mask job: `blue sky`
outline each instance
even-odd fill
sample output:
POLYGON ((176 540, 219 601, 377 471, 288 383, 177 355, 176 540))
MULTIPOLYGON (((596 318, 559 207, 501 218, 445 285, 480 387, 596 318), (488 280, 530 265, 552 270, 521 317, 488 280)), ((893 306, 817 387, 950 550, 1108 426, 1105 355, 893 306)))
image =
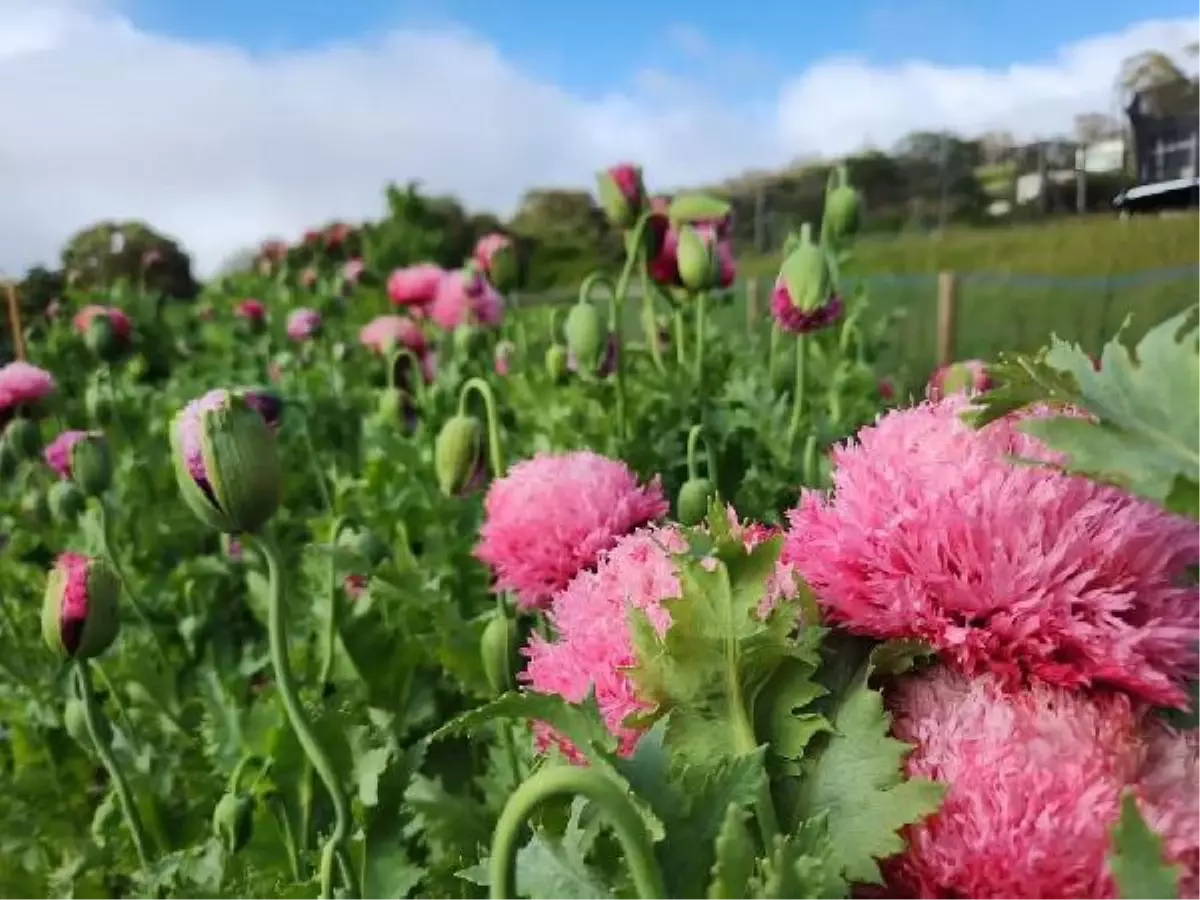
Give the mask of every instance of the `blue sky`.
POLYGON ((311 49, 342 41, 363 41, 394 27, 463 27, 484 37, 525 71, 586 95, 621 85, 633 72, 649 67, 702 76, 708 54, 718 37, 725 49, 754 62, 754 80, 768 81, 824 56, 852 54, 878 65, 916 59, 942 64, 992 67, 1047 58, 1065 43, 1085 36, 1116 31, 1136 21, 1196 15, 1196 4, 1187 0, 959 0, 839 0, 833 4, 783 0, 761 4, 723 0, 608 0, 604 2, 574 3, 549 0, 197 0, 127 0, 124 5, 138 26, 182 38, 228 42, 260 54, 311 49), (754 8, 771 11, 748 14, 754 8))

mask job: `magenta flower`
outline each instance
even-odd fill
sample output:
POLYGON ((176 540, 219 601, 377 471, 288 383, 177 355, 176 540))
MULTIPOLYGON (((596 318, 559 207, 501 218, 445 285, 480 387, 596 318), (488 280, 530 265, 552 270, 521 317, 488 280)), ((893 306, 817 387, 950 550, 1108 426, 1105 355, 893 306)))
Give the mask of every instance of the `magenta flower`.
POLYGON ((844 310, 843 302, 837 294, 831 294, 823 304, 811 310, 805 310, 795 304, 783 279, 779 278, 776 283, 771 296, 770 306, 772 315, 781 329, 789 333, 804 334, 822 330, 831 326, 839 320, 844 310))
POLYGON ((254 388, 244 388, 237 391, 249 407, 259 413, 266 425, 273 431, 277 430, 282 418, 284 407, 284 401, 279 395, 271 391, 254 388))
POLYGON ((504 310, 504 299, 480 273, 468 270, 459 270, 447 274, 440 282, 435 299, 429 310, 430 317, 442 328, 449 331, 465 324, 492 326, 498 325, 502 319, 504 310))
POLYGON ((80 430, 65 430, 43 448, 43 458, 46 463, 61 479, 68 480, 72 478, 71 463, 71 453, 75 444, 97 433, 80 430))
POLYGON ((638 210, 644 199, 645 191, 643 183, 643 172, 640 166, 630 163, 618 163, 608 168, 607 173, 626 201, 633 210, 638 210))
POLYGON ((37 403, 54 392, 56 388, 55 378, 48 371, 23 361, 18 360, 0 366, 0 415, 13 413, 18 407, 29 406, 37 403))
POLYGON ((310 340, 319 333, 322 323, 322 317, 318 311, 307 308, 299 308, 291 311, 286 324, 286 332, 288 337, 295 342, 304 342, 310 340))
POLYGON ((266 307, 262 302, 255 299, 245 299, 236 304, 234 311, 235 316, 255 325, 260 325, 265 322, 266 314, 266 307))
POLYGON ((387 291, 392 305, 425 308, 434 302, 440 284, 447 273, 441 267, 431 263, 422 263, 393 271, 387 280, 387 291))
MULTIPOLYGON (((618 750, 623 756, 632 753, 646 723, 631 724, 633 714, 652 712, 655 706, 642 696, 630 670, 637 662, 628 625, 631 610, 643 611, 660 638, 669 630, 672 618, 662 602, 682 597, 674 555, 685 551, 688 545, 677 525, 647 527, 624 536, 600 556, 594 570, 583 570, 554 596, 546 613, 557 637, 551 642, 535 634, 524 652, 529 664, 520 678, 535 692, 559 695, 571 703, 581 703, 593 691, 606 726, 618 740, 618 750)), ((767 616, 781 601, 795 597, 798 587, 790 567, 778 563, 758 613, 767 616)), ((539 749, 556 746, 577 763, 582 759, 572 744, 541 722, 534 728, 539 749)), ((739 526, 732 507, 726 511, 749 550, 772 534, 767 528, 739 526)))
POLYGON ((73 325, 78 334, 86 334, 94 320, 99 317, 107 319, 111 328, 113 336, 122 341, 128 340, 132 330, 132 324, 127 314, 119 308, 95 304, 91 304, 82 308, 73 318, 73 325))
POLYGON ((119 581, 107 564, 100 560, 69 551, 58 556, 47 580, 42 612, 42 633, 47 645, 67 659, 89 659, 100 655, 112 645, 119 631, 118 603, 119 581))
POLYGON ((522 607, 542 606, 580 571, 594 564, 601 553, 614 545, 620 537, 666 514, 669 506, 657 478, 645 486, 639 485, 635 474, 623 463, 586 450, 560 454, 541 454, 514 465, 504 477, 492 483, 485 498, 485 519, 474 554, 493 571, 496 591, 514 590, 522 607))
POLYGON ((397 347, 406 347, 418 356, 424 355, 426 346, 425 338, 416 322, 406 316, 378 316, 362 327, 358 334, 358 342, 368 349, 380 353, 389 353, 397 347))
POLYGON ((1008 455, 1054 462, 1057 458, 1037 441, 1018 430, 1015 416, 974 431, 959 419, 969 402, 958 394, 942 401, 889 412, 832 453, 834 486, 830 496, 807 489, 793 512, 784 553, 814 589, 830 620, 856 633, 881 638, 916 638, 934 645, 943 659, 969 675, 989 671, 1010 685, 1029 678, 1072 689, 1108 685, 1157 704, 1179 706, 1187 702, 1181 683, 1197 674, 1196 632, 1200 622, 1196 587, 1187 587, 1186 572, 1200 557, 1196 525, 1117 489, 1048 468, 1014 464, 1008 455))
POLYGON ((971 359, 942 366, 934 372, 927 386, 926 393, 929 400, 938 400, 952 394, 964 392, 968 394, 981 393, 990 390, 994 385, 984 362, 977 359, 971 359))
POLYGON ((1073 693, 1045 685, 1009 693, 991 675, 970 680, 942 666, 902 680, 888 698, 895 713, 894 735, 916 746, 906 763, 909 776, 935 779, 949 788, 939 812, 907 830, 907 850, 883 864, 887 896, 1001 898, 1020 897, 1105 898, 1117 896, 1107 862, 1111 829, 1118 818, 1122 791, 1132 787, 1147 823, 1165 839, 1167 858, 1184 866, 1183 897, 1196 897, 1200 831, 1200 771, 1196 731, 1173 733, 1120 694, 1073 693))

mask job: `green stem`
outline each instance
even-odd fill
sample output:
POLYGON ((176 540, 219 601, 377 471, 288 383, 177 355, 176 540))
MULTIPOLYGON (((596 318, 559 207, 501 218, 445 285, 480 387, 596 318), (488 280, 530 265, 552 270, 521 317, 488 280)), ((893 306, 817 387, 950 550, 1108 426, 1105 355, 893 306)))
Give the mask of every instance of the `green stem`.
POLYGON ((655 295, 651 288, 644 259, 642 264, 639 268, 639 277, 642 294, 642 310, 643 326, 652 358, 655 365, 659 372, 665 374, 666 367, 662 357, 662 351, 659 336, 655 306, 655 295))
POLYGON ((334 520, 330 530, 330 556, 328 572, 328 597, 329 607, 325 633, 321 667, 318 682, 322 694, 330 682, 334 661, 340 604, 338 598, 338 571, 336 547, 341 534, 349 522, 343 516, 334 520))
POLYGON ((675 339, 676 361, 681 368, 685 363, 685 329, 682 311, 677 309, 673 314, 673 327, 675 339))
POLYGON ((632 876, 637 896, 649 900, 665 897, 662 876, 655 858, 652 842, 639 812, 612 779, 597 770, 570 766, 557 766, 539 771, 526 780, 511 795, 501 814, 494 831, 490 859, 490 897, 496 899, 517 897, 515 881, 516 858, 525 823, 545 803, 559 797, 581 795, 594 803, 607 817, 615 833, 632 876))
POLYGON ((594 296, 597 287, 605 287, 610 295, 608 325, 611 339, 618 343, 614 361, 614 377, 616 416, 616 433, 619 444, 623 442, 627 433, 627 420, 623 357, 621 350, 621 333, 624 316, 624 303, 632 261, 636 261, 637 255, 636 249, 632 256, 627 256, 626 263, 619 280, 615 285, 606 273, 595 271, 586 276, 580 286, 578 298, 579 303, 595 302, 594 296))
POLYGON ((102 497, 98 502, 99 530, 101 545, 101 554, 112 568, 123 588, 124 595, 142 625, 149 633, 154 643, 157 653, 165 667, 169 668, 168 656, 160 635, 151 623, 148 613, 133 589, 115 552, 112 531, 112 519, 106 502, 102 497))
MULTIPOLYGON (((513 732, 513 723, 503 721, 500 725, 504 749, 509 765, 512 778, 512 784, 514 788, 520 784, 522 775, 513 732)), ((497 614, 501 616, 509 629, 515 628, 515 624, 509 616, 508 609, 503 594, 497 593, 497 614)), ((511 657, 505 656, 505 690, 510 690, 514 681, 511 669, 511 657)), ((513 635, 509 631, 509 640, 513 635)))
POLYGON ((777 355, 780 335, 780 330, 775 323, 773 318, 768 320, 770 323, 768 361, 768 373, 773 372, 777 355))
MULTIPOLYGON (((730 705, 732 712, 735 746, 740 755, 752 754, 758 750, 758 744, 747 711, 735 658, 735 649, 731 640, 726 647, 726 682, 730 697, 730 705)), ((770 850, 780 829, 768 780, 761 786, 756 803, 756 814, 764 848, 770 850)))
POLYGON ((407 358, 410 362, 413 384, 409 387, 419 409, 424 409, 427 391, 421 362, 417 355, 410 349, 406 347, 398 347, 393 352, 389 360, 388 379, 388 385, 390 389, 396 389, 395 375, 400 359, 407 358))
MULTIPOLYGON (((321 897, 325 900, 333 896, 333 868, 335 860, 348 852, 346 845, 350 836, 352 821, 349 803, 335 769, 304 712, 289 661, 287 641, 286 595, 281 555, 273 540, 265 534, 251 537, 268 564, 270 599, 268 622, 270 653, 279 696, 292 729, 313 768, 321 779, 331 797, 335 818, 334 828, 323 848, 320 873, 321 897)), ((343 873, 347 879, 346 888, 351 898, 360 896, 353 870, 349 869, 343 873)))
POLYGON ((802 472, 803 484, 807 486, 817 486, 817 438, 815 434, 809 434, 806 440, 802 458, 802 472))
POLYGON ((132 791, 109 744, 102 736, 101 718, 103 714, 95 700, 88 661, 76 659, 75 668, 79 691, 83 704, 86 727, 98 757, 105 768, 115 789, 122 812, 142 868, 149 868, 148 841, 132 791))
MULTIPOLYGON (((696 480, 699 476, 699 467, 697 461, 697 453, 702 440, 703 425, 697 424, 691 427, 688 434, 686 455, 688 480, 696 480)), ((708 452, 707 442, 704 442, 706 453, 707 475, 711 479, 713 475, 711 464, 711 456, 708 452)))
POLYGON ((705 350, 705 343, 707 292, 701 291, 696 298, 695 340, 696 344, 694 358, 694 369, 695 379, 699 382, 703 375, 703 365, 705 350))
POLYGON ((802 334, 796 337, 795 358, 795 378, 791 416, 789 425, 787 445, 789 450, 793 447, 798 436, 801 420, 804 412, 805 396, 805 364, 807 352, 806 336, 802 334))
POLYGON ((469 396, 472 391, 476 392, 482 399, 485 409, 489 447, 489 459, 493 476, 498 479, 503 477, 505 468, 500 437, 500 429, 494 394, 489 384, 481 377, 472 377, 464 385, 459 395, 458 415, 466 415, 469 396))
POLYGON ((95 663, 94 667, 99 679, 112 700, 123 726, 128 734, 132 737, 133 731, 133 724, 126 707, 113 683, 99 663, 95 663))

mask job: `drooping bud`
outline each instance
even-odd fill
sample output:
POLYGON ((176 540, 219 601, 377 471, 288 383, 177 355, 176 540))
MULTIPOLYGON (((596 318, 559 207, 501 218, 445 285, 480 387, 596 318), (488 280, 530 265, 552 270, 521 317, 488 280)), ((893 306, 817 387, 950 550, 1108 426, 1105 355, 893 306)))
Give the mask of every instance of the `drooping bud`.
POLYGON ((252 796, 239 792, 230 792, 223 795, 214 808, 212 822, 213 832, 227 853, 236 854, 248 844, 252 836, 255 802, 252 796))
POLYGON ((57 521, 64 523, 74 522, 86 507, 86 496, 73 481, 62 480, 53 484, 48 491, 48 506, 52 517, 57 521))
POLYGON ((682 225, 678 231, 677 259, 678 273, 683 286, 693 291, 707 290, 718 285, 720 272, 719 262, 716 250, 716 239, 715 230, 707 226, 682 225))
POLYGON ((841 164, 832 174, 825 198, 823 217, 823 234, 835 246, 855 237, 861 226, 861 213, 862 203, 860 193, 850 184, 846 167, 841 164))
POLYGON ((496 696, 512 689, 515 685, 514 677, 519 661, 516 644, 516 627, 508 615, 497 612, 488 622, 481 637, 480 650, 484 672, 490 688, 496 696))
POLYGON ((171 427, 172 454, 177 480, 186 503, 206 525, 225 533, 256 532, 276 513, 282 499, 282 473, 277 443, 260 413, 251 407, 243 395, 218 388, 190 402, 176 415, 171 427))
POLYGON ((564 334, 568 351, 573 358, 579 371, 590 374, 596 371, 600 354, 604 348, 607 331, 599 311, 592 303, 580 302, 574 305, 568 314, 564 326, 564 334))
POLYGON ((8 427, 4 429, 4 441, 20 459, 34 459, 42 449, 42 434, 33 420, 19 416, 8 423, 8 427))
POLYGON ((641 166, 626 163, 615 165, 604 171, 597 173, 596 180, 600 205, 607 219, 616 229, 631 229, 641 214, 646 203, 646 194, 641 166))
POLYGON ((105 561, 73 553, 62 553, 48 576, 43 602, 41 619, 43 638, 51 649, 68 659, 91 659, 104 653, 116 639, 119 628, 118 603, 120 588, 117 576, 105 561))
POLYGON ((559 382, 565 377, 568 367, 568 351, 565 346, 556 343, 547 348, 545 356, 545 369, 552 381, 559 382))
MULTIPOLYGON (((77 697, 71 697, 66 702, 63 714, 63 724, 70 737, 83 747, 89 750, 93 749, 94 745, 87 726, 86 708, 84 702, 77 697)), ((98 716, 96 722, 99 740, 107 745, 111 742, 112 734, 111 725, 106 717, 98 716)))
POLYGON ((710 503, 715 496, 716 492, 715 486, 708 478, 690 478, 683 484, 677 497, 676 510, 677 520, 684 526, 693 526, 702 522, 708 513, 710 503))
POLYGON ((436 478, 443 495, 452 496, 460 494, 470 481, 482 458, 483 427, 478 419, 467 414, 458 414, 447 420, 436 438, 434 456, 436 478))

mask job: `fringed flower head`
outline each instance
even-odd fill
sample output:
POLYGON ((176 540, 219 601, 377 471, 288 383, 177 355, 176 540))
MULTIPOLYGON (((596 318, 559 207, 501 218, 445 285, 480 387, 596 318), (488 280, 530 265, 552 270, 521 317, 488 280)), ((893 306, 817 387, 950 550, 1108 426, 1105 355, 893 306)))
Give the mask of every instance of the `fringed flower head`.
POLYGON ((974 430, 959 419, 970 403, 957 394, 939 402, 889 412, 832 453, 834 487, 829 495, 807 489, 792 513, 784 557, 797 566, 833 622, 859 634, 881 639, 910 638, 931 643, 945 660, 967 674, 991 672, 1010 685, 1033 679, 1069 688, 1104 686, 1122 690, 1153 703, 1178 706, 1186 702, 1182 682, 1197 675, 1198 598, 1186 575, 1200 557, 1196 524, 1114 488, 1048 468, 1014 463, 1009 456, 1059 462, 1041 443, 1020 431, 1017 416, 974 430))
POLYGON ((395 306, 414 308, 426 308, 434 302, 440 283, 447 274, 441 267, 431 263, 421 263, 394 270, 389 277, 387 283, 387 292, 391 303, 395 306))
POLYGON ((1183 867, 1182 897, 1196 897, 1200 834, 1200 772, 1196 731, 1175 734, 1120 694, 1073 693, 1044 684, 1010 693, 990 674, 970 679, 941 666, 904 678, 889 692, 896 737, 915 746, 906 763, 909 776, 936 779, 948 788, 939 812, 907 830, 905 852, 883 863, 887 896, 1001 898, 1021 897, 1106 898, 1117 896, 1107 860, 1124 790, 1132 788, 1146 823, 1164 839, 1167 858, 1183 867))
POLYGON ((529 608, 543 605, 581 570, 589 567, 622 536, 665 515, 669 507, 657 478, 647 485, 639 485, 635 474, 623 463, 586 450, 560 454, 541 454, 516 464, 489 488, 485 501, 485 519, 474 554, 493 571, 496 591, 514 590, 521 605, 529 608))
POLYGON ((497 326, 503 318, 504 308, 503 298, 492 284, 472 267, 449 273, 440 281, 435 298, 429 312, 432 319, 442 328, 449 331, 466 325, 497 326))
POLYGON ((14 361, 0 367, 0 417, 14 413, 19 408, 34 406, 56 390, 56 381, 50 372, 23 361, 14 361))

